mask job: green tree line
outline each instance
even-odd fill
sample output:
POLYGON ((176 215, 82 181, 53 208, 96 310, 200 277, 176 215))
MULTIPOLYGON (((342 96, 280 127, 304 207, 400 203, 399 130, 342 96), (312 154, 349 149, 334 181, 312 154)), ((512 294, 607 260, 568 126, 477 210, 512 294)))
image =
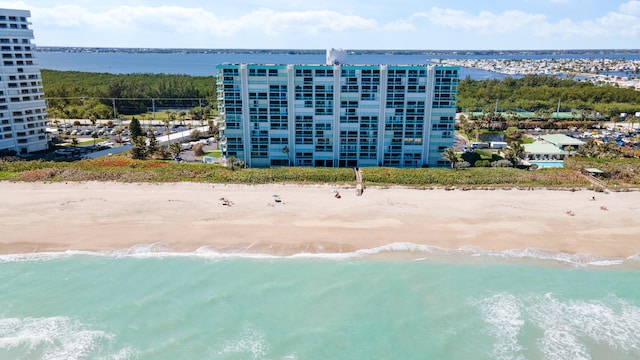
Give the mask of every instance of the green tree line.
MULTIPOLYGON (((113 118, 113 99, 120 99, 115 102, 116 113, 126 115, 135 115, 144 113, 154 106, 158 109, 179 109, 192 108, 196 106, 215 107, 215 77, 163 74, 115 74, 68 71, 42 70, 43 85, 48 104, 48 110, 52 117, 87 118, 92 115, 98 119, 113 118)), ((598 113, 607 118, 617 117, 621 112, 634 113, 640 110, 640 92, 630 89, 621 89, 611 85, 596 84, 540 75, 528 75, 518 79, 509 77, 504 79, 476 80, 469 78, 462 80, 459 85, 458 107, 460 111, 478 111, 489 112, 494 110, 497 100, 500 109, 533 111, 541 114, 555 111, 560 101, 560 110, 568 112, 578 109, 583 118, 592 117, 598 113)))
POLYGON ((496 101, 499 105, 499 109, 510 110, 518 109, 539 113, 556 111, 559 102, 561 112, 571 112, 576 109, 580 111, 579 116, 587 117, 594 116, 597 112, 607 118, 617 117, 622 113, 634 113, 640 110, 640 92, 630 89, 624 89, 608 84, 596 84, 589 82, 572 80, 540 75, 528 75, 521 78, 515 78, 507 77, 501 80, 493 79, 480 81, 469 78, 460 81, 459 90, 458 106, 460 111, 482 111, 487 112, 495 110, 496 101))
POLYGON ((214 107, 215 77, 165 74, 116 74, 67 71, 41 70, 43 86, 48 105, 48 110, 53 116, 75 118, 85 118, 92 116, 99 118, 113 118, 114 99, 117 114, 132 115, 145 113, 154 106, 159 109, 165 108, 182 109, 197 106, 214 107))

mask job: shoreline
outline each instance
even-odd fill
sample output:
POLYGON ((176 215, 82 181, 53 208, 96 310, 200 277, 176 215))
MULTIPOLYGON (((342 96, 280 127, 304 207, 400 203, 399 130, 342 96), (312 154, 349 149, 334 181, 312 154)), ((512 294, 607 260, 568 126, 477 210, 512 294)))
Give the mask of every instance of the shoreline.
POLYGON ((202 248, 223 253, 244 252, 282 256, 304 253, 319 254, 340 254, 404 243, 454 250, 473 248, 488 252, 533 249, 569 254, 584 254, 602 257, 627 258, 640 254, 640 192, 622 192, 600 193, 587 190, 474 190, 416 189, 397 187, 369 187, 358 197, 354 188, 328 185, 246 185, 199 183, 119 183, 113 182, 39 183, 0 182, 0 218, 0 254, 20 254, 67 251, 118 251, 142 245, 161 244, 172 251, 190 253, 202 248), (232 205, 221 205, 220 197, 229 199, 232 205), (341 199, 334 198, 334 190, 340 192, 341 199))

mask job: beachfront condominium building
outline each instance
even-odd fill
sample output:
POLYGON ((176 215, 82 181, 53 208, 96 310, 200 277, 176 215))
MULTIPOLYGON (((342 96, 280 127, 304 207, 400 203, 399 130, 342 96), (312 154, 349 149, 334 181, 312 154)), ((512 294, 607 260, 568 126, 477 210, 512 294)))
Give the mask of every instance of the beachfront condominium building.
POLYGON ((34 45, 30 42, 34 38, 33 32, 29 27, 30 10, 0 9, 0 45, 2 57, 2 62, 0 66, 0 154, 14 151, 18 154, 25 154, 47 149, 46 127, 48 123, 40 70, 34 63, 34 45))
POLYGON ((405 65, 346 65, 342 54, 328 53, 327 64, 313 65, 223 64, 217 66, 217 91, 222 153, 228 158, 233 157, 251 167, 287 166, 350 167, 382 166, 395 167, 435 167, 448 165, 443 158, 444 150, 453 145, 458 82, 458 68, 449 66, 405 65))

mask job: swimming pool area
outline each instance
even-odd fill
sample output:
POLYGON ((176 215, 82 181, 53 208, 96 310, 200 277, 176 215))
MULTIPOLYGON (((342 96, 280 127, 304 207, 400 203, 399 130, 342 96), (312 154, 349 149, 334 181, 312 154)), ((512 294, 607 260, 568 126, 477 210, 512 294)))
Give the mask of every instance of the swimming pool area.
POLYGON ((550 160, 542 161, 538 160, 534 161, 529 160, 527 161, 530 165, 534 165, 534 164, 538 166, 538 168, 563 168, 564 166, 564 161, 562 160, 550 160))

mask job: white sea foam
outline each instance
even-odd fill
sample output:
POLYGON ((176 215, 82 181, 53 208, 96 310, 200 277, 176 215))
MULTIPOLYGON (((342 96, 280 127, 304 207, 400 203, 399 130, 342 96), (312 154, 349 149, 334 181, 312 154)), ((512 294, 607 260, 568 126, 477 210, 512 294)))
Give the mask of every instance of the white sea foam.
POLYGON ((610 258, 586 254, 571 254, 535 248, 516 249, 501 251, 490 251, 475 247, 467 246, 456 249, 448 249, 434 246, 403 242, 398 242, 376 247, 348 252, 305 252, 288 255, 279 255, 251 252, 247 249, 237 249, 233 251, 221 251, 207 247, 202 247, 192 252, 178 252, 171 250, 163 241, 149 244, 139 244, 126 249, 102 252, 67 250, 68 251, 0 255, 0 263, 10 262, 37 261, 44 261, 76 256, 90 256, 148 258, 194 257, 213 259, 232 259, 236 258, 253 259, 316 259, 337 260, 387 258, 391 255, 404 260, 424 260, 436 257, 440 259, 445 259, 449 256, 469 256, 477 258, 525 259, 547 261, 578 267, 605 267, 631 265, 637 267, 640 262, 640 254, 626 258, 610 258))
POLYGON ((422 255, 430 253, 443 252, 447 251, 445 249, 433 246, 410 243, 398 242, 372 248, 357 250, 353 252, 341 253, 307 253, 295 254, 287 257, 296 258, 310 258, 333 259, 344 259, 361 258, 394 253, 408 253, 413 254, 418 253, 422 255))
POLYGON ((103 331, 87 329, 84 325, 77 321, 64 317, 47 317, 45 318, 6 318, 0 319, 0 357, 16 354, 20 358, 35 358, 55 360, 60 359, 78 359, 91 358, 114 359, 128 359, 134 357, 135 353, 132 349, 122 349, 113 354, 108 354, 108 346, 113 339, 113 335, 103 331))
POLYGON ((519 343, 519 336, 524 323, 522 316, 522 310, 523 306, 515 296, 507 294, 497 294, 484 300, 471 302, 479 307, 484 319, 488 325, 488 332, 496 338, 492 352, 492 358, 497 359, 525 359, 521 352, 525 349, 519 343))
POLYGON ((158 253, 166 253, 171 252, 169 247, 165 243, 161 242, 157 242, 149 244, 137 244, 126 250, 126 254, 131 255, 139 254, 158 253))
POLYGON ((265 359, 269 350, 269 345, 263 332, 256 328, 253 324, 245 323, 242 327, 241 333, 235 338, 225 341, 221 349, 218 353, 218 355, 229 354, 234 354, 248 356, 252 359, 265 359))
POLYGON ((271 359, 296 360, 298 356, 291 354, 280 356, 274 355, 263 331, 252 323, 246 321, 242 326, 238 334, 230 337, 230 338, 222 341, 211 353, 213 358, 221 357, 226 358, 230 356, 245 359, 271 359))
POLYGON ((503 258, 506 259, 527 259, 549 261, 561 263, 577 267, 590 266, 616 266, 625 264, 625 261, 640 261, 640 257, 636 259, 629 258, 625 259, 617 258, 610 258, 588 254, 572 254, 536 248, 514 249, 499 251, 489 251, 474 247, 461 247, 460 251, 477 257, 482 256, 503 258))
POLYGON ((631 256, 626 259, 632 261, 636 261, 640 262, 640 254, 636 254, 636 255, 631 256))
POLYGON ((470 300, 471 305, 477 307, 487 325, 487 332, 495 338, 492 357, 503 359, 521 359, 524 348, 518 338, 523 325, 528 324, 541 330, 542 334, 535 341, 537 347, 544 355, 545 359, 592 359, 591 354, 595 350, 589 346, 599 347, 601 353, 615 350, 625 352, 632 358, 640 355, 640 307, 635 306, 613 295, 601 300, 586 301, 582 300, 560 300, 552 294, 523 296, 519 298, 509 294, 501 293, 479 300, 470 300))
POLYGON ((543 298, 535 297, 535 301, 528 310, 528 314, 535 325, 543 330, 543 336, 536 341, 540 349, 548 359, 572 359, 581 360, 591 359, 588 351, 585 345, 578 340, 578 334, 575 328, 571 325, 572 319, 568 319, 567 304, 556 299, 550 294, 546 294, 543 298))
POLYGON ((99 253, 95 252, 72 250, 67 250, 60 252, 38 252, 32 253, 12 254, 8 254, 0 255, 0 263, 17 262, 24 262, 45 261, 84 255, 99 255, 99 253))

